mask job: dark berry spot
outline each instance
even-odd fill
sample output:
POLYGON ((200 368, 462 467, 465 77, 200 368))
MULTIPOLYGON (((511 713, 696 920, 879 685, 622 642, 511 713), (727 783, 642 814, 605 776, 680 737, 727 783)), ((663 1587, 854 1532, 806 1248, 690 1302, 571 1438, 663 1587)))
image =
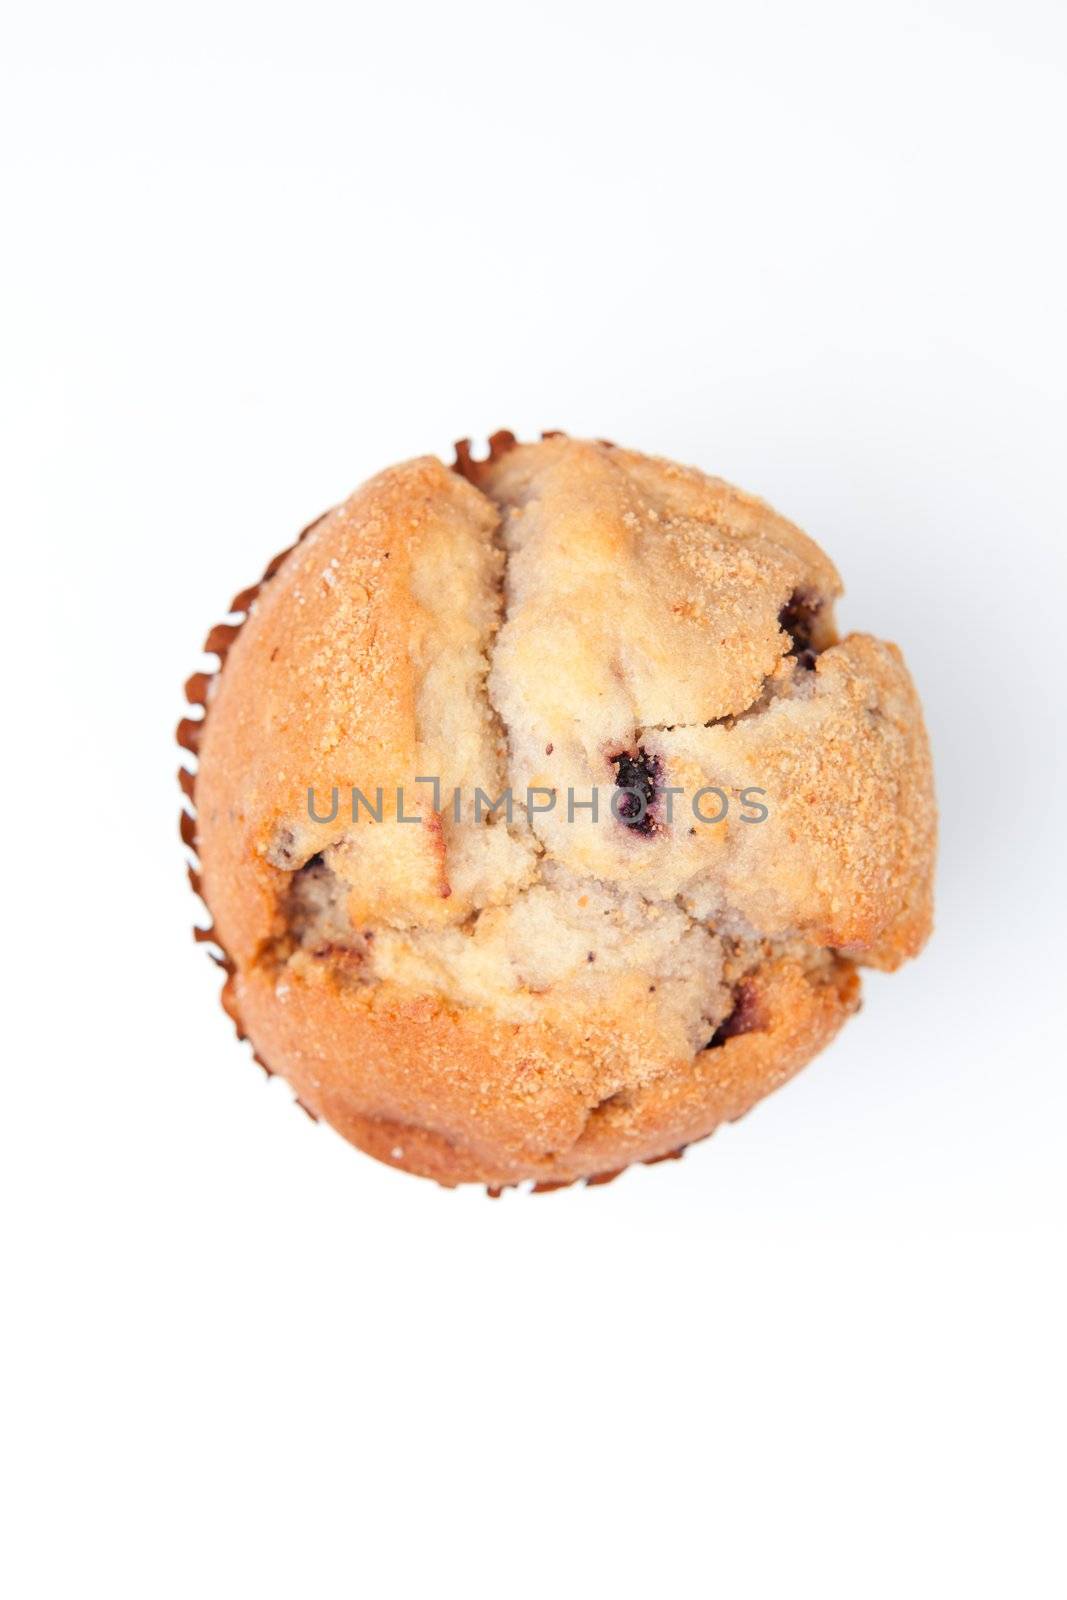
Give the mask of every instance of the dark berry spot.
POLYGON ((809 664, 803 657, 810 656, 813 660, 816 653, 812 648, 813 631, 823 603, 820 598, 808 592, 795 590, 778 614, 779 625, 791 638, 790 654, 798 657, 804 666, 809 664))
POLYGON ((754 986, 750 983, 743 981, 735 988, 735 1003, 732 1010, 717 1028, 705 1048, 710 1049, 722 1046, 728 1038, 760 1029, 765 1025, 754 986))
POLYGON ((308 879, 322 875, 327 871, 323 854, 319 852, 309 858, 297 872, 296 876, 308 879))
POLYGON ((651 758, 642 746, 636 753, 623 752, 611 759, 616 771, 616 787, 623 793, 615 804, 615 811, 619 820, 627 827, 644 835, 652 834, 656 829, 652 808, 656 795, 656 787, 660 774, 660 766, 657 757, 651 758))

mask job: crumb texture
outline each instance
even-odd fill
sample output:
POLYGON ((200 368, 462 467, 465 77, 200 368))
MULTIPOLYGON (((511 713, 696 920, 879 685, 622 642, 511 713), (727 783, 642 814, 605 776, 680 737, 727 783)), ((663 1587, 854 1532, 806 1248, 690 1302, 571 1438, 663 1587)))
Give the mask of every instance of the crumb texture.
POLYGON ((839 575, 814 542, 759 501, 697 471, 602 444, 554 437, 526 446, 498 434, 484 462, 462 450, 456 471, 429 457, 385 471, 313 527, 250 600, 244 626, 226 631, 224 668, 205 690, 194 799, 202 888, 228 968, 227 1005, 267 1066, 289 1078, 302 1102, 376 1157, 449 1183, 569 1182, 665 1155, 739 1116, 828 1042, 858 1001, 857 963, 891 968, 918 951, 929 931, 935 828, 931 769, 921 710, 899 651, 870 637, 835 633, 839 575))

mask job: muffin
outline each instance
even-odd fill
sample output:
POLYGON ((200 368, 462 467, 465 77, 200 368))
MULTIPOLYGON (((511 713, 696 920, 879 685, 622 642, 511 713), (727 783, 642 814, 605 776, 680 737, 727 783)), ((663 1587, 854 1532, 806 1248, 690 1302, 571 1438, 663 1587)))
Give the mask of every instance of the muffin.
POLYGON ((220 670, 192 677, 179 740, 198 760, 184 773, 183 838, 200 859, 192 877, 214 920, 204 932, 226 974, 224 1005, 264 1067, 287 1078, 302 1105, 377 1159, 446 1184, 558 1186, 673 1155, 749 1109, 823 1049, 859 1003, 859 965, 890 970, 920 950, 930 931, 936 824, 930 758, 919 702, 898 648, 864 634, 836 634, 837 570, 814 542, 761 501, 697 470, 599 442, 548 435, 529 445, 501 432, 481 460, 462 442, 451 468, 428 456, 386 470, 309 528, 206 639, 220 670))

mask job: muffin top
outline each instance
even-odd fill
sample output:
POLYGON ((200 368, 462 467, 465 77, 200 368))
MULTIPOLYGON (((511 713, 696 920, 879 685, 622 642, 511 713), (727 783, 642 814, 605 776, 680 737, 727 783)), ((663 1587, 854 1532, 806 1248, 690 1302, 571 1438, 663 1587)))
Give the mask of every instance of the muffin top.
POLYGON ((864 635, 836 636, 833 606, 842 589, 836 569, 811 539, 760 501, 698 471, 605 444, 553 436, 526 446, 498 434, 484 462, 461 446, 454 469, 429 456, 386 470, 312 527, 258 593, 212 687, 195 791, 204 891, 241 989, 284 1002, 297 990, 370 1017, 421 1009, 479 1034, 478 1053, 504 1052, 498 1028, 585 1085, 623 1095, 691 1063, 738 1010, 738 984, 770 960, 814 974, 847 957, 888 969, 917 952, 929 931, 935 826, 930 762, 920 708, 897 648, 864 635))

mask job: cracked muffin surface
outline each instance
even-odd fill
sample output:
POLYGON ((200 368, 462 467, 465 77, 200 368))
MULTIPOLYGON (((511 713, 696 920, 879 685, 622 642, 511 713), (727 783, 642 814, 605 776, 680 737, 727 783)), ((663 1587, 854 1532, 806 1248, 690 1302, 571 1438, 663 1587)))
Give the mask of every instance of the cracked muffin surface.
POLYGON ((703 473, 604 444, 551 436, 527 446, 499 434, 483 462, 461 447, 454 469, 427 457, 384 471, 316 524, 233 608, 247 619, 208 638, 224 662, 216 678, 193 680, 207 714, 186 742, 197 747, 196 820, 187 827, 227 975, 226 1005, 264 1064, 288 1078, 303 1104, 374 1156, 445 1183, 564 1183, 668 1155, 743 1112, 817 1053, 858 1003, 857 963, 891 968, 918 951, 929 931, 935 828, 930 760, 919 704, 898 650, 864 635, 836 636, 837 570, 811 540, 761 502, 703 473))

